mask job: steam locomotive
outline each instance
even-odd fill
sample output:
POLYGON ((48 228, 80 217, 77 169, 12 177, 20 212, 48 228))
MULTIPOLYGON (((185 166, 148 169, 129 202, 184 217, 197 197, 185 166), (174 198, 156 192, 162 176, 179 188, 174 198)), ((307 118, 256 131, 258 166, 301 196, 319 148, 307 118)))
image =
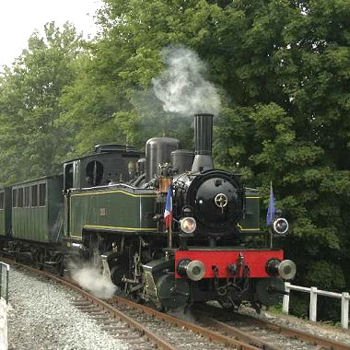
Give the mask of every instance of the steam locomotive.
POLYGON ((243 301, 248 301, 258 309, 263 305, 271 305, 277 302, 283 292, 283 279, 293 279, 296 270, 294 262, 284 259, 284 250, 272 248, 272 236, 286 233, 289 224, 282 218, 277 218, 270 233, 262 232, 259 228, 259 198, 256 190, 243 187, 239 175, 214 168, 212 154, 213 116, 209 114, 194 115, 194 132, 195 148, 194 152, 179 149, 179 140, 172 138, 152 138, 146 143, 145 154, 132 147, 112 144, 96 146, 94 154, 64 162, 63 174, 15 184, 0 190, 0 233, 2 240, 3 251, 30 259, 40 266, 53 266, 62 272, 68 259, 77 258, 93 261, 114 284, 127 294, 136 298, 151 302, 161 309, 183 307, 192 303, 216 300, 225 306, 236 307, 243 301))

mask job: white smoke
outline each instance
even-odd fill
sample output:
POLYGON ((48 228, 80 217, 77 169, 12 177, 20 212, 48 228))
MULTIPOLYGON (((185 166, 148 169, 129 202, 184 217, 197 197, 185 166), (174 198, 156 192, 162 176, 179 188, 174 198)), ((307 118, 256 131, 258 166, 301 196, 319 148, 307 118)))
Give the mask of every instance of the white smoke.
POLYGON ((77 267, 76 265, 71 265, 69 268, 71 272, 71 277, 83 288, 100 298, 106 299, 111 298, 114 294, 117 288, 110 279, 102 275, 102 273, 99 268, 94 267, 90 264, 86 264, 81 267, 77 267))
POLYGON ((160 77, 152 80, 154 92, 158 99, 163 102, 163 107, 166 112, 173 112, 185 115, 191 115, 201 113, 210 113, 216 115, 220 112, 220 98, 214 85, 204 79, 204 75, 206 71, 206 65, 202 62, 197 54, 189 49, 182 47, 164 49, 162 53, 168 67, 160 77))

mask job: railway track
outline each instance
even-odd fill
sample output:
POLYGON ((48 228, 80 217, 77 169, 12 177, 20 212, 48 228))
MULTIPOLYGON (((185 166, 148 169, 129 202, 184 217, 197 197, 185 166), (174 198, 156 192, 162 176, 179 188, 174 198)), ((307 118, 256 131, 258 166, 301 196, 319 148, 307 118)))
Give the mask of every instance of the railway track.
MULTIPOLYGON (((47 272, 31 268, 25 265, 24 268, 42 276, 47 277, 63 284, 68 288, 77 292, 79 296, 73 301, 73 305, 97 321, 102 329, 108 332, 113 336, 123 340, 134 349, 194 349, 199 347, 203 350, 213 350, 226 348, 254 350, 261 349, 269 350, 286 349, 294 349, 303 350, 316 349, 349 350, 350 346, 293 329, 274 324, 243 315, 229 313, 224 310, 207 306, 193 307, 191 315, 193 317, 190 321, 160 312, 147 306, 138 304, 122 297, 114 297, 108 300, 102 300, 83 290, 70 279, 58 277, 47 272)), ((13 265, 13 261, 8 261, 13 265)))
POLYGON ((163 313, 157 311, 149 307, 141 305, 120 297, 116 297, 107 301, 99 299, 90 293, 84 290, 73 281, 67 278, 57 276, 45 271, 39 270, 29 266, 20 264, 9 259, 1 259, 8 263, 14 265, 31 272, 44 278, 48 278, 62 284, 66 287, 77 292, 79 296, 72 304, 82 311, 84 311, 101 324, 100 326, 118 339, 122 339, 134 349, 152 349, 156 348, 173 350, 178 349, 193 349, 199 346, 204 350, 211 350, 222 349, 226 347, 245 350, 256 350, 257 348, 245 343, 206 329, 163 313))
POLYGON ((343 343, 293 328, 275 324, 269 321, 238 313, 227 312, 227 311, 210 306, 198 306, 195 312, 201 324, 224 334, 234 336, 238 339, 244 340, 261 348, 266 350, 289 349, 307 350, 315 349, 346 350, 350 350, 350 344, 343 343))

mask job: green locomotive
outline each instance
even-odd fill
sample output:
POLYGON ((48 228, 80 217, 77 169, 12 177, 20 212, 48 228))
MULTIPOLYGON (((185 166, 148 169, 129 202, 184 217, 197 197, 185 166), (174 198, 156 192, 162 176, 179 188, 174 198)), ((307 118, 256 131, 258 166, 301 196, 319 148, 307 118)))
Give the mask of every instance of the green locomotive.
MULTIPOLYGON (((257 307, 273 304, 278 300, 283 288, 282 279, 294 278, 295 266, 291 260, 284 260, 284 252, 269 245, 254 245, 255 240, 250 238, 258 235, 267 236, 259 227, 259 197, 256 190, 242 187, 239 176, 222 170, 214 169, 211 155, 212 139, 212 116, 205 114, 195 115, 195 152, 179 150, 179 141, 172 138, 153 138, 146 143, 146 155, 132 147, 121 145, 98 145, 93 154, 65 162, 63 166, 63 175, 46 177, 13 185, 0 190, 0 235, 8 252, 27 258, 42 266, 54 266, 62 273, 66 260, 72 257, 94 261, 115 284, 126 293, 153 303, 160 307, 172 308, 209 300, 217 300, 224 305, 238 306, 245 299, 257 307), (164 213, 171 211, 170 225, 165 224, 164 213)), ((275 233, 284 234, 287 230, 287 221, 276 217, 275 233)))

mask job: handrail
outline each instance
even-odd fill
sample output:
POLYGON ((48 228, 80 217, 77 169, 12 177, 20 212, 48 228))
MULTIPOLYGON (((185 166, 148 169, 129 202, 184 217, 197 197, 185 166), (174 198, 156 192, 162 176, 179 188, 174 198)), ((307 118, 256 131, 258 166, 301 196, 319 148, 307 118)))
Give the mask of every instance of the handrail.
POLYGON ((309 319, 314 322, 318 321, 317 320, 317 296, 319 295, 339 299, 341 300, 341 322, 342 328, 349 329, 349 308, 350 294, 347 292, 339 293, 331 292, 320 290, 316 287, 305 287, 293 285, 289 282, 285 282, 285 291, 286 293, 283 297, 283 304, 282 311, 287 314, 289 313, 289 303, 290 299, 289 295, 291 290, 308 293, 310 294, 309 315, 309 319))

